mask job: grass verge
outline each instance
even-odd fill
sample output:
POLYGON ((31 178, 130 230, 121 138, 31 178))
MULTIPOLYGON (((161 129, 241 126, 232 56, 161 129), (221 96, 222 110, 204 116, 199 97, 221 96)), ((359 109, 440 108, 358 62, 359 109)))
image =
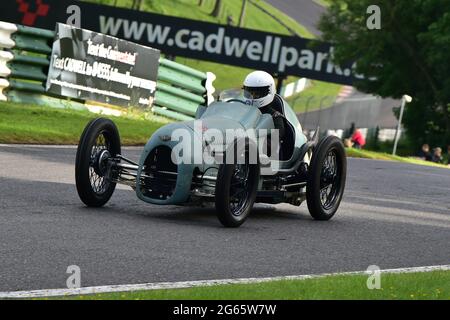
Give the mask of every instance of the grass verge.
POLYGON ((335 299, 359 299, 363 300, 372 299, 415 300, 440 299, 445 300, 450 299, 450 271, 433 271, 435 272, 381 274, 381 288, 372 290, 367 289, 368 275, 341 275, 302 280, 287 280, 253 284, 226 285, 180 289, 157 290, 102 294, 70 297, 64 297, 63 299, 101 300, 107 299, 120 300, 145 300, 149 299, 166 300, 223 300, 238 300, 242 299, 261 300, 300 300, 335 299))
MULTIPOLYGON (((32 105, 26 105, 7 102, 0 102, 0 143, 11 144, 78 144, 79 138, 85 126, 90 120, 100 116, 86 111, 78 111, 66 109, 57 109, 32 105)), ((146 143, 151 135, 160 127, 166 123, 162 122, 152 121, 141 118, 116 117, 106 116, 114 121, 118 127, 123 145, 142 145, 146 143)), ((365 150, 360 150, 348 147, 347 152, 348 157, 395 161, 413 164, 445 168, 450 168, 447 166, 412 158, 395 156, 388 154, 365 150)))
POLYGON ((357 158, 363 158, 377 160, 397 161, 400 162, 434 167, 449 168, 448 166, 427 161, 411 157, 394 156, 390 154, 371 151, 366 150, 362 150, 351 148, 346 148, 347 156, 357 158))
MULTIPOLYGON (((90 120, 100 116, 86 111, 77 111, 65 109, 56 109, 31 105, 26 105, 11 103, 0 102, 0 143, 48 144, 78 144, 79 138, 85 126, 90 120)), ((141 119, 135 119, 123 117, 106 117, 112 119, 118 127, 123 145, 140 145, 145 144, 154 131, 164 124, 158 122, 141 119)))
MULTIPOLYGON (((80 111, 65 109, 59 109, 44 107, 33 105, 26 105, 8 102, 0 102, 0 143, 11 144, 78 144, 79 138, 86 124, 93 118, 99 117, 99 115, 85 111, 80 111)), ((118 126, 123 145, 142 145, 146 143, 151 135, 160 127, 166 123, 164 122, 146 120, 142 117, 115 117, 105 116, 111 118, 118 126)), ((413 158, 395 156, 385 153, 350 148, 346 150, 349 157, 396 161, 414 164, 445 168, 450 168, 446 166, 413 158)))

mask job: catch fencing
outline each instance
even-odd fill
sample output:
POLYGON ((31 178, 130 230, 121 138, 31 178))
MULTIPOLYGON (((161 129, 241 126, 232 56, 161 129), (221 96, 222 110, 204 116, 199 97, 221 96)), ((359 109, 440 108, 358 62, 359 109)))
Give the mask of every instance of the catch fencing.
POLYGON ((393 140, 398 122, 393 110, 400 105, 400 101, 392 99, 385 99, 371 95, 356 93, 356 94, 342 100, 333 96, 316 97, 312 96, 301 96, 290 101, 292 105, 298 109, 298 117, 305 132, 313 132, 319 126, 323 134, 332 134, 342 138, 347 138, 355 128, 360 128, 366 138, 379 141, 389 141, 393 140))

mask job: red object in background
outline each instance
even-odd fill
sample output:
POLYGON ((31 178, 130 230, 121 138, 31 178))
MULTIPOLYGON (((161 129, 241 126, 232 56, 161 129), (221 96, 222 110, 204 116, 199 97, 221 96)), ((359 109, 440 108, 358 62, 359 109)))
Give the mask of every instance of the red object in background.
POLYGON ((359 130, 356 130, 352 136, 351 140, 356 144, 357 144, 361 147, 363 147, 366 143, 364 136, 363 136, 359 130))
POLYGON ((49 9, 50 8, 48 4, 44 4, 43 5, 42 0, 35 0, 36 7, 36 11, 34 12, 30 11, 30 5, 27 1, 23 0, 16 0, 19 6, 18 11, 25 14, 22 20, 23 25, 32 26, 35 24, 37 16, 47 16, 49 9))

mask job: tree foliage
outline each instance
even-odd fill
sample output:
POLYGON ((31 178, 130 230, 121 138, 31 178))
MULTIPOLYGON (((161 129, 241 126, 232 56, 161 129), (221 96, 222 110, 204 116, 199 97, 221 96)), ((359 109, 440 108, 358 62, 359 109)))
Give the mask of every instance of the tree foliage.
POLYGON ((450 0, 335 0, 318 25, 323 32, 323 40, 335 43, 334 60, 338 63, 357 61, 356 73, 364 75, 363 79, 354 84, 359 90, 385 97, 400 98, 404 93, 412 96, 414 101, 406 107, 404 122, 409 137, 417 143, 428 142, 434 145, 450 144, 450 0), (370 30, 367 26, 367 21, 371 16, 366 9, 374 3, 381 8, 381 29, 370 30))

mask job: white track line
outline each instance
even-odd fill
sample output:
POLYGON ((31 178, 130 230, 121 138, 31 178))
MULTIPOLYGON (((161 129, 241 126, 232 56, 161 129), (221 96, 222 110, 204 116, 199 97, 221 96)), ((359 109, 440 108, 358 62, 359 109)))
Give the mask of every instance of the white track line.
MULTIPOLYGON (((0 299, 11 298, 27 298, 54 297, 78 295, 84 295, 104 293, 123 292, 146 290, 175 289, 212 286, 231 284, 246 284, 285 280, 301 280, 319 278, 328 276, 347 275, 356 275, 367 274, 367 271, 358 271, 354 272, 330 273, 311 275, 285 276, 261 278, 246 278, 234 279, 212 280, 189 281, 179 282, 167 282, 123 285, 102 286, 92 287, 84 287, 76 289, 54 289, 26 291, 0 292, 0 299)), ((382 273, 411 273, 437 271, 450 271, 450 265, 442 265, 438 266, 415 267, 409 268, 387 269, 379 271, 382 273)))
POLYGON ((77 145, 55 145, 35 144, 0 144, 0 147, 19 148, 52 148, 57 149, 55 148, 64 149, 73 149, 77 148, 77 145))
MULTIPOLYGON (((77 145, 50 145, 30 144, 0 144, 0 147, 7 148, 27 148, 46 149, 75 149, 79 146, 77 145)), ((141 150, 145 147, 143 146, 122 146, 122 149, 129 150, 141 150)))

